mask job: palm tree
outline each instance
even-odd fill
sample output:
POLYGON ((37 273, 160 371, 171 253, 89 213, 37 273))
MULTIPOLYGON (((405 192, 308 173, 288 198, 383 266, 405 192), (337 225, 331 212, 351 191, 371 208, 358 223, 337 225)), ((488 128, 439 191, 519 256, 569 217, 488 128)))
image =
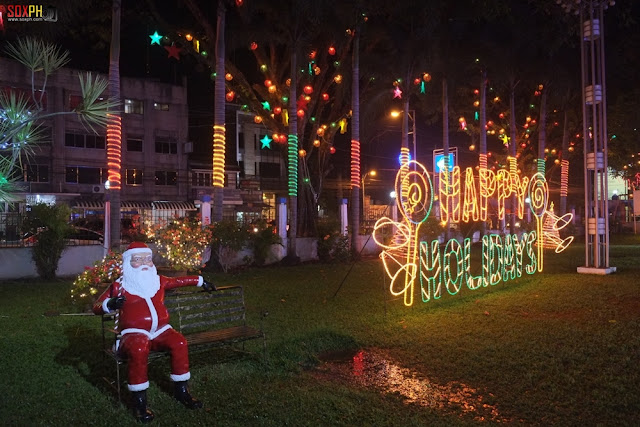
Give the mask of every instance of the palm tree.
POLYGON ((10 90, 0 92, 0 201, 16 202, 17 182, 22 180, 22 171, 36 146, 45 136, 40 127, 42 121, 60 115, 77 115, 87 127, 96 132, 96 128, 104 127, 107 123, 107 111, 119 104, 110 100, 103 100, 102 96, 107 87, 107 81, 99 76, 93 77, 91 73, 79 74, 79 79, 82 95, 82 102, 71 111, 56 111, 48 114, 43 107, 43 100, 49 77, 66 64, 69 60, 69 53, 50 43, 31 38, 20 39, 14 44, 8 44, 6 50, 9 56, 22 64, 30 71, 32 84, 30 96, 10 90))
MULTIPOLYGON (((122 148, 121 144, 122 126, 122 120, 119 112, 111 111, 108 115, 109 121, 107 127, 107 158, 109 187, 108 194, 110 201, 110 247, 114 249, 120 249, 120 219, 121 197, 121 170, 122 148)), ((121 0, 113 0, 112 7, 112 28, 110 50, 109 75, 109 98, 119 104, 121 99, 120 86, 120 73, 119 66, 120 48, 121 0)))

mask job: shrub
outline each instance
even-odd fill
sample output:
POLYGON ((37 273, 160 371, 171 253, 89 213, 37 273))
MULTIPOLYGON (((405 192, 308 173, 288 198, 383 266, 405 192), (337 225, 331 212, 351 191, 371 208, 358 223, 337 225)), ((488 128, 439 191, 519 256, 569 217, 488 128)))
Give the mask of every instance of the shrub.
POLYGON ((85 270, 73 281, 71 292, 71 297, 74 302, 79 303, 90 303, 96 298, 97 294, 103 291, 108 285, 112 283, 120 277, 122 273, 122 254, 110 251, 103 259, 96 261, 92 267, 85 267, 85 270))
POLYGON ((318 221, 317 228, 318 232, 317 251, 319 260, 323 262, 351 262, 352 256, 349 245, 349 237, 344 235, 340 231, 340 224, 338 220, 323 219, 318 221))
POLYGON ((71 211, 69 207, 63 204, 53 205, 49 205, 40 203, 33 206, 31 211, 27 217, 25 225, 27 231, 31 231, 36 238, 32 251, 32 256, 36 266, 38 274, 42 279, 49 280, 55 278, 59 261, 65 248, 65 236, 69 229, 67 222, 70 216, 71 211))
POLYGON ((253 232, 249 234, 248 246, 253 252, 254 263, 259 266, 264 265, 271 248, 273 244, 278 244, 282 246, 282 241, 275 228, 273 225, 269 225, 265 220, 260 220, 253 224, 253 232))
POLYGON ((224 272, 228 271, 237 254, 247 243, 249 238, 249 234, 246 227, 233 220, 222 220, 211 225, 211 260, 224 272))
POLYGON ((199 216, 193 217, 176 218, 171 222, 167 224, 163 223, 156 225, 149 225, 145 231, 147 236, 156 246, 158 254, 164 258, 168 263, 170 267, 176 270, 196 270, 200 269, 203 263, 203 255, 211 241, 212 232, 209 226, 203 227, 201 222, 199 216))

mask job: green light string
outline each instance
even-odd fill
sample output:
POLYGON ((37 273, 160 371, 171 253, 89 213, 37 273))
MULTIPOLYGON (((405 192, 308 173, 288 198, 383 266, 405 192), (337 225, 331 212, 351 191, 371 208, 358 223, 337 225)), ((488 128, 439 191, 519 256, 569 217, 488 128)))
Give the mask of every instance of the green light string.
POLYGON ((288 134, 288 158, 289 162, 288 169, 288 194, 293 197, 297 196, 298 180, 298 139, 297 135, 288 134))

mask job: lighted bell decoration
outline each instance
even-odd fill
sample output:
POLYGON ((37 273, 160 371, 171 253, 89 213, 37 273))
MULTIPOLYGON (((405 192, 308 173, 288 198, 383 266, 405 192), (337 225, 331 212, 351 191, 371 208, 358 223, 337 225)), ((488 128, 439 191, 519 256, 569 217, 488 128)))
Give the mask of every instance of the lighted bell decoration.
POLYGON ((299 152, 299 156, 301 157, 305 157, 306 155, 306 150, 302 149, 300 149, 299 152))
POLYGON ((330 46, 328 49, 328 50, 329 55, 333 55, 332 56, 336 54, 336 50, 334 46, 330 46))
POLYGON ((478 89, 474 89, 474 94, 477 95, 479 94, 479 90, 478 89))
POLYGON ((321 72, 321 71, 320 67, 316 66, 315 68, 314 66, 314 73, 315 75, 319 75, 321 72))
POLYGON ((261 116, 256 115, 255 117, 254 115, 254 123, 256 123, 257 124, 262 123, 263 120, 261 116))
POLYGON ((272 81, 268 79, 267 78, 264 82, 264 86, 268 88, 268 87, 273 85, 272 81))
POLYGON ((303 89, 304 93, 308 95, 311 95, 309 94, 313 93, 313 87, 310 85, 305 85, 303 89))
POLYGON ((303 118, 305 114, 305 111, 302 109, 298 109, 297 112, 297 116, 301 118, 303 118))
POLYGON ((291 85, 291 80, 290 78, 286 80, 286 84, 289 88, 291 85))
POLYGON ((258 44, 254 41, 252 43, 251 41, 250 48, 252 50, 256 50, 258 48, 258 44))
POLYGON ((334 77, 334 82, 338 84, 342 82, 342 75, 338 74, 334 77))
POLYGON ((312 50, 309 55, 309 58, 312 60, 316 58, 317 51, 316 50, 312 50))
POLYGON ((268 88, 268 92, 272 94, 276 92, 277 89, 275 85, 270 85, 268 88))
POLYGON ((261 66, 260 64, 260 69, 262 72, 266 72, 268 68, 267 65, 263 64, 261 66))
POLYGON ((234 100, 235 96, 235 92, 234 91, 230 91, 226 93, 225 97, 228 102, 230 102, 234 100))
POLYGON ((414 85, 419 85, 421 82, 422 81, 418 78, 417 78, 415 79, 414 80, 414 85))
POLYGON ((279 106, 275 106, 277 107, 274 107, 273 112, 276 114, 281 114, 282 110, 283 109, 279 106))
POLYGON ((318 127, 317 134, 319 136, 323 136, 325 131, 324 128, 320 127, 319 129, 318 127))
POLYGON ((336 150, 335 147, 331 146, 333 147, 330 147, 330 152, 331 154, 335 154, 336 150))
POLYGON ((328 101, 329 99, 329 94, 327 93, 323 93, 322 96, 323 101, 328 101))
POLYGON ((274 133, 273 135, 272 133, 272 137, 273 141, 278 142, 280 141, 280 135, 278 133, 274 133))
POLYGON ((225 80, 229 81, 233 80, 233 77, 231 73, 226 73, 225 76, 225 80))
POLYGON ((191 41, 193 40, 193 36, 191 34, 187 34, 186 33, 185 38, 187 41, 191 41))
POLYGON ((313 142, 313 146, 315 147, 319 147, 320 145, 320 141, 319 139, 315 139, 313 142))
POLYGON ((469 146, 469 150, 472 151, 474 151, 476 147, 474 146, 476 145, 472 144, 469 146))
POLYGON ((425 73, 423 76, 423 80, 426 82, 432 81, 431 80, 432 78, 430 74, 429 73, 425 73))
POLYGON ((473 105, 476 107, 478 107, 480 104, 480 102, 478 101, 474 101, 473 105))

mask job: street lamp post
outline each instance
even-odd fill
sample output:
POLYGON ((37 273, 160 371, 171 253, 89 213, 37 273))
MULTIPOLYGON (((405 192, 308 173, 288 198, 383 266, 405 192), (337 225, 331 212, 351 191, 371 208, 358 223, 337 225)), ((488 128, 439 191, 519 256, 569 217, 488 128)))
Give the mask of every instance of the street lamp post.
MULTIPOLYGON (((415 110, 408 110, 406 113, 407 118, 411 121, 411 131, 405 128, 405 122, 403 119, 402 126, 402 132, 412 136, 413 151, 412 160, 417 161, 417 144, 416 123, 415 110)), ((400 115, 405 113, 405 111, 397 111, 393 110, 390 114, 392 118, 396 118, 400 117, 400 115)), ((406 126, 408 127, 408 123, 406 126)), ((414 166, 415 169, 415 163, 414 166)))
POLYGON ((579 15, 580 21, 582 100, 584 157, 584 175, 585 209, 584 215, 585 231, 585 265, 577 269, 578 273, 609 274, 617 270, 609 265, 609 233, 608 202, 608 162, 605 71, 604 28, 604 11, 608 6, 616 4, 614 0, 557 0, 567 13, 579 15))
POLYGON ((362 178, 361 189, 362 187, 362 196, 363 216, 365 220, 369 219, 367 217, 368 207, 366 204, 365 181, 368 175, 369 176, 376 176, 377 172, 376 170, 372 170, 370 171, 365 173, 362 178))

